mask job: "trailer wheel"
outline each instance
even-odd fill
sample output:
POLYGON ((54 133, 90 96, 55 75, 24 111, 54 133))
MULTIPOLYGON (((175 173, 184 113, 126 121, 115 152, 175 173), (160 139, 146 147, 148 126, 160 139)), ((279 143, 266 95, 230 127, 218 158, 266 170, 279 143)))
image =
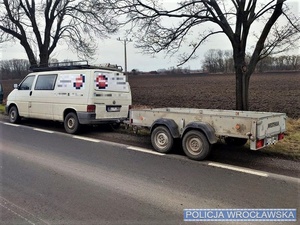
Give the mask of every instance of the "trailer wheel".
POLYGON ((211 146, 204 134, 199 131, 195 130, 192 130, 187 132, 184 136, 182 140, 182 143, 183 149, 188 158, 195 160, 202 160, 206 158, 210 152, 211 148, 211 146))
POLYGON ((80 129, 80 125, 76 113, 72 112, 71 112, 67 114, 64 120, 64 127, 67 133, 72 134, 78 133, 79 129, 80 129))
POLYGON ((225 140, 226 144, 232 146, 242 146, 246 144, 248 139, 240 138, 226 137, 225 140))
POLYGON ((174 140, 169 130, 164 126, 158 126, 152 131, 151 136, 151 142, 154 149, 158 152, 162 153, 166 153, 170 152, 173 146, 174 140))
POLYGON ((9 121, 12 123, 16 123, 20 122, 20 119, 22 118, 20 118, 18 110, 16 106, 12 106, 9 111, 9 121))

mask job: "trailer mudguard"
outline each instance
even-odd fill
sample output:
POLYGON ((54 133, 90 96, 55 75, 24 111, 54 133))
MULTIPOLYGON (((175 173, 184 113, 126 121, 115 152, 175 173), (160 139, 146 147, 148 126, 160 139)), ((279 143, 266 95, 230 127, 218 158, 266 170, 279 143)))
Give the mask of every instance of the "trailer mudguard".
POLYGON ((180 138, 180 134, 178 128, 178 126, 173 119, 160 118, 153 122, 152 126, 151 124, 150 132, 152 132, 154 128, 156 128, 158 126, 166 126, 169 130, 173 138, 180 138))
POLYGON ((198 130, 204 133, 210 143, 211 144, 215 144, 218 140, 218 138, 216 137, 214 128, 209 124, 204 122, 192 122, 188 124, 187 125, 184 129, 183 134, 182 132, 182 136, 183 138, 184 134, 190 130, 198 130))

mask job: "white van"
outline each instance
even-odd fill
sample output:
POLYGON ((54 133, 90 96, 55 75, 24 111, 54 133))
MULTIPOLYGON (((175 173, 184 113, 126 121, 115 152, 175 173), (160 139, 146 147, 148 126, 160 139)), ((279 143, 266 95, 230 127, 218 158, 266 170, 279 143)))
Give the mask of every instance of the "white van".
POLYGON ((50 120, 63 122, 67 133, 77 133, 81 124, 119 123, 128 117, 129 108, 132 103, 130 86, 121 70, 119 66, 112 66, 109 64, 100 67, 92 66, 85 64, 70 64, 67 66, 62 66, 58 64, 44 68, 37 68, 32 70, 33 72, 27 75, 19 85, 15 85, 15 89, 8 95, 6 109, 7 114, 8 112, 10 122, 15 123, 19 122, 21 118, 33 118, 50 120))

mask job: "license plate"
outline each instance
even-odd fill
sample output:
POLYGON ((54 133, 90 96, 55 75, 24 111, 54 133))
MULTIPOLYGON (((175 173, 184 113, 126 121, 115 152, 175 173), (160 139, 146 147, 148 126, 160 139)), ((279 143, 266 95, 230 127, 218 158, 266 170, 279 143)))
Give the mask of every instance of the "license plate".
POLYGON ((277 143, 278 142, 277 137, 269 137, 271 138, 267 138, 266 141, 267 145, 273 145, 277 143))
POLYGON ((121 107, 116 107, 108 106, 107 108, 107 112, 120 112, 121 107))

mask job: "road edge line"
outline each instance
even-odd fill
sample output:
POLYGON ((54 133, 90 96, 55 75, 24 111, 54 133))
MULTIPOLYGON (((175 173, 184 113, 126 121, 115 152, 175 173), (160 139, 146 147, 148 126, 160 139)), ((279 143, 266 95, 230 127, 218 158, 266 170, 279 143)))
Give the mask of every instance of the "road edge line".
POLYGON ((210 166, 225 169, 236 171, 238 172, 250 174, 264 177, 268 177, 269 176, 268 173, 261 171, 250 169, 244 167, 240 167, 234 166, 228 164, 224 164, 212 162, 211 162, 207 165, 210 166))
POLYGON ((131 146, 127 146, 126 148, 130 150, 137 151, 145 153, 149 153, 150 154, 162 156, 166 155, 167 154, 157 152, 153 150, 139 147, 131 146))

